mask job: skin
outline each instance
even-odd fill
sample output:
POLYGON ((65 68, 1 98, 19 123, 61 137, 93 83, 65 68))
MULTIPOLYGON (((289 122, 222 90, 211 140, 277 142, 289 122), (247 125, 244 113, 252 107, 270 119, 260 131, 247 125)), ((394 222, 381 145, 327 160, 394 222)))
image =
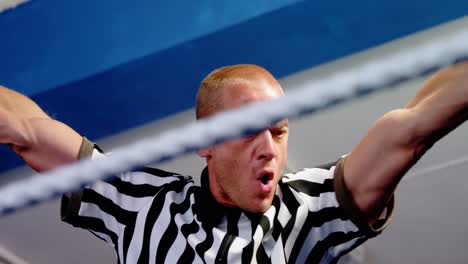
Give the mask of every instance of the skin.
POLYGON ((79 134, 68 126, 56 120, 51 119, 40 107, 27 97, 5 87, 0 86, 0 144, 6 144, 27 163, 30 167, 39 172, 48 170, 77 160, 82 138, 79 134))

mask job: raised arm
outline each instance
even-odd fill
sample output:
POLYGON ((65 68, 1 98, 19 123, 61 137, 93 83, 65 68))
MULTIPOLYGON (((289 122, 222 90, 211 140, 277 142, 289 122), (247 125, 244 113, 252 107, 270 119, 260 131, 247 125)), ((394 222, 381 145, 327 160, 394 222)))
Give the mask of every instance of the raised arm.
POLYGON ((58 121, 51 119, 40 107, 27 97, 4 87, 0 86, 0 144, 8 144, 12 150, 24 159, 29 166, 38 171, 43 171, 68 163, 77 159, 79 150, 82 140, 81 136, 68 126, 58 121))
POLYGON ((361 141, 353 150, 346 159, 344 165, 344 181, 351 194, 355 203, 369 223, 373 223, 377 218, 391 197, 398 183, 404 175, 434 143, 464 122, 468 117, 468 63, 464 62, 444 69, 436 73, 419 91, 416 95, 404 108, 391 111, 378 120, 361 141))

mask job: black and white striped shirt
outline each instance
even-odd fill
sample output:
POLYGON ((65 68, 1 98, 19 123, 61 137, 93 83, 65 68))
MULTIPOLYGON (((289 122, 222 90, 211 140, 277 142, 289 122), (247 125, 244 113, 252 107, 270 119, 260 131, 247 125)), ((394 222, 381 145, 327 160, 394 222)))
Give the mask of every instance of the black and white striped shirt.
MULTIPOLYGON (((118 255, 119 263, 301 263, 335 263, 339 257, 355 248, 369 238, 378 234, 388 223, 391 213, 387 213, 386 218, 373 227, 362 223, 355 208, 351 203, 342 178, 341 161, 328 167, 305 169, 297 173, 284 175, 280 181, 271 208, 262 214, 255 214, 236 209, 224 207, 216 202, 210 193, 206 170, 202 174, 202 187, 195 186, 193 180, 189 177, 150 168, 124 173, 118 178, 109 182, 99 182, 68 198, 64 196, 62 203, 62 216, 63 220, 77 227, 85 228, 114 247, 118 255)), ((92 160, 104 155, 90 141, 84 141, 80 155, 92 155, 92 160)), ((393 199, 388 208, 393 209, 393 199)))

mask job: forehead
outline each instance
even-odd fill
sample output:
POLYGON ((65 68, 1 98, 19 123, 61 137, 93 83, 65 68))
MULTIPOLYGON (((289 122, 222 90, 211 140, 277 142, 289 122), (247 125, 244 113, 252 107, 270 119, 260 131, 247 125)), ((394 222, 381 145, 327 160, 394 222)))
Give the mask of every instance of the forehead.
POLYGON ((236 82, 223 89, 223 93, 222 97, 224 110, 236 108, 246 104, 261 101, 271 100, 279 97, 283 95, 283 92, 279 84, 275 83, 268 82, 263 80, 247 81, 244 80, 236 82))

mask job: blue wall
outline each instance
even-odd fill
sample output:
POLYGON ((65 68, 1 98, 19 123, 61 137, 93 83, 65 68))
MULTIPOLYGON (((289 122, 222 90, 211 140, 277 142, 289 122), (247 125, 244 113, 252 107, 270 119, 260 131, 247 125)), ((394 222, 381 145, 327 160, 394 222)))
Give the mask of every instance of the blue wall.
MULTIPOLYGON (((468 6, 464 1, 441 2, 437 1, 406 1, 398 0, 385 2, 367 1, 354 2, 278 1, 140 1, 138 6, 129 1, 79 1, 38 0, 0 15, 0 58, 0 83, 29 95, 54 117, 68 124, 91 139, 97 139, 165 116, 192 107, 198 83, 208 72, 222 65, 238 63, 254 63, 264 66, 280 77, 422 30, 467 14, 468 6)), ((5 149, 0 149, 0 171, 19 165, 20 161, 5 149)))
POLYGON ((30 3, 0 15, 0 56, 4 63, 0 64, 0 82, 7 86, 14 87, 29 95, 34 95, 50 89, 94 74, 143 56, 157 52, 244 21, 298 1, 296 0, 274 0, 252 1, 244 0, 228 1, 206 0, 164 1, 144 0, 140 1, 116 0, 99 1, 91 0, 32 0, 30 3))

